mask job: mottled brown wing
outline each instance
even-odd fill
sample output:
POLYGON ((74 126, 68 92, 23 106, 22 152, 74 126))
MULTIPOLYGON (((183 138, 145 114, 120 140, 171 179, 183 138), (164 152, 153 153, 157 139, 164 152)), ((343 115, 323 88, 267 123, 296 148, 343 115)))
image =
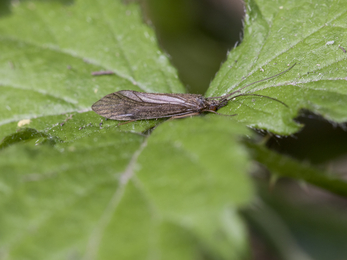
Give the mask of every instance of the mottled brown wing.
POLYGON ((194 101, 201 95, 183 94, 165 94, 147 93, 124 90, 107 95, 92 105, 93 111, 106 118, 117 120, 125 120, 123 121, 131 120, 152 119, 169 117, 195 113, 199 110, 198 101, 194 101))

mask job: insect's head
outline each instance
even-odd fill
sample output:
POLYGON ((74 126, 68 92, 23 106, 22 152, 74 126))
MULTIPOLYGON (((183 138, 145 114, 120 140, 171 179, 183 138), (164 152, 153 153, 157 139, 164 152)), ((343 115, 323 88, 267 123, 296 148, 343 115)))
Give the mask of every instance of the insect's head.
POLYGON ((218 101, 218 109, 219 109, 227 105, 229 101, 228 99, 222 99, 218 101))
POLYGON ((210 100, 209 103, 208 110, 212 111, 216 111, 222 107, 226 105, 227 105, 228 101, 224 102, 222 100, 222 102, 219 100, 210 100))

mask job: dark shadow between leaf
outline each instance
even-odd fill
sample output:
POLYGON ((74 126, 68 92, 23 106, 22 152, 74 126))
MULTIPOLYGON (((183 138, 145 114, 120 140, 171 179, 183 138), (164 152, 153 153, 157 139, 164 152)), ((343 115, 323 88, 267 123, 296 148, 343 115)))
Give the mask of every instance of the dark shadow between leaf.
POLYGON ((24 128, 20 129, 15 133, 7 136, 1 141, 0 146, 0 150, 6 148, 11 145, 19 143, 24 143, 34 139, 38 139, 37 144, 43 144, 54 145, 58 142, 62 142, 59 138, 40 132, 35 129, 31 128, 24 128))
POLYGON ((315 164, 320 164, 343 155, 347 155, 347 133, 345 125, 333 123, 328 121, 321 116, 313 113, 307 110, 302 110, 299 117, 294 120, 304 125, 301 131, 291 136, 279 138, 273 135, 266 145, 271 149, 283 154, 289 155, 297 159, 309 161, 315 164))

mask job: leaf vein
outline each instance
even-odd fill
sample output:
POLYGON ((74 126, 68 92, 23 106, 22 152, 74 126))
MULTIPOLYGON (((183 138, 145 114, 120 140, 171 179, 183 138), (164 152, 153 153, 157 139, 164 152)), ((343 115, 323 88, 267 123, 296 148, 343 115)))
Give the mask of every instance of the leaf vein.
MULTIPOLYGON (((4 36, 0 36, 0 40, 6 40, 18 43, 24 43, 28 45, 34 46, 40 49, 45 50, 49 49, 48 50, 56 52, 60 54, 64 54, 81 60, 84 62, 88 59, 88 63, 101 67, 104 70, 108 70, 112 71, 119 77, 124 79, 128 81, 132 84, 134 84, 134 79, 122 73, 118 70, 114 68, 105 67, 105 66, 100 63, 89 57, 83 57, 79 55, 74 51, 66 49, 61 48, 58 46, 50 44, 39 44, 33 41, 31 41, 20 39, 13 37, 4 36)), ((136 82, 136 86, 145 91, 147 90, 147 87, 143 84, 139 82, 136 82)))

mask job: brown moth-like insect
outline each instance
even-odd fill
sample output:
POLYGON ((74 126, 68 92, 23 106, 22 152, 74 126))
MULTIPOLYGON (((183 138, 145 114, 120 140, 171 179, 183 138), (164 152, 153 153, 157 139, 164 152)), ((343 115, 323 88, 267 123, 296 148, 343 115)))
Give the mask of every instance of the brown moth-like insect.
POLYGON ((268 78, 254 82, 245 86, 240 89, 223 96, 213 97, 209 97, 207 98, 199 94, 172 94, 150 93, 139 92, 130 90, 123 90, 109 94, 102 98, 92 105, 92 110, 98 114, 106 118, 122 121, 133 121, 145 119, 172 118, 181 118, 200 114, 206 112, 218 113, 215 111, 227 105, 230 100, 242 96, 254 96, 265 97, 281 103, 286 106, 288 106, 281 101, 271 97, 250 93, 243 93, 236 95, 234 95, 249 86, 276 77, 289 71, 295 64, 288 69, 280 73, 268 78))

